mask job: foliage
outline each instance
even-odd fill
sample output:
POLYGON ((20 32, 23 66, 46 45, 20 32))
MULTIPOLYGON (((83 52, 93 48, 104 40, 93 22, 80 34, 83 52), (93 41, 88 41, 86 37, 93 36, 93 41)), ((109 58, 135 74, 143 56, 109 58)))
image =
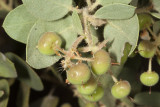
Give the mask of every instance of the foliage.
MULTIPOLYGON (((60 86, 64 88, 69 87, 69 88, 79 100, 79 106, 82 107, 88 106, 87 104, 97 107, 136 107, 137 105, 158 107, 159 103, 158 100, 153 100, 153 98, 159 99, 159 92, 155 88, 150 96, 147 92, 143 92, 147 86, 154 86, 150 85, 142 86, 140 79, 141 72, 146 72, 149 78, 150 77, 151 71, 158 72, 154 69, 155 55, 159 64, 160 52, 160 1, 158 0, 147 1, 143 0, 72 0, 22 0, 20 3, 18 0, 6 2, 5 1, 0 1, 0 18, 4 18, 3 27, 5 31, 12 39, 25 45, 26 49, 25 54, 18 55, 13 52, 8 52, 6 53, 0 52, 0 107, 7 107, 11 93, 10 88, 18 82, 18 90, 16 100, 17 107, 54 107, 62 105, 59 97, 53 92, 60 86), (45 90, 49 83, 54 83, 47 91, 48 95, 44 95, 30 102, 32 98, 32 90, 40 91, 45 90), (54 37, 51 39, 40 39, 43 35, 49 32, 53 32, 56 36, 56 38, 61 38, 62 44, 58 46, 58 40, 54 37), (41 52, 39 45, 40 41, 44 41, 43 47, 42 51, 47 50, 55 52, 49 54, 44 54, 45 52, 41 52), (122 82, 125 82, 124 86, 115 85, 122 82), (142 65, 144 61, 150 62, 145 66, 142 65), (119 92, 120 88, 124 88, 122 93, 119 92), (65 76, 59 73, 65 71, 65 76), (85 87, 88 92, 84 95, 85 87), (46 42, 50 45, 46 49, 46 42), (143 41, 148 41, 144 44, 141 44, 143 41), (103 53, 97 54, 97 53, 103 50, 103 53), (81 90, 76 88, 81 86, 81 90), (139 56, 135 54, 139 52, 139 56), (96 89, 88 89, 93 87, 96 89), (115 86, 114 90, 111 88, 115 86), (90 82, 91 79, 95 80, 90 82), (66 85, 66 83, 71 85, 66 85)), ((158 84, 159 77, 157 72, 157 79, 154 85, 158 84)), ((67 102, 63 102, 63 106, 67 105, 70 106, 67 102)), ((145 82, 148 83, 149 79, 145 77, 145 82)))

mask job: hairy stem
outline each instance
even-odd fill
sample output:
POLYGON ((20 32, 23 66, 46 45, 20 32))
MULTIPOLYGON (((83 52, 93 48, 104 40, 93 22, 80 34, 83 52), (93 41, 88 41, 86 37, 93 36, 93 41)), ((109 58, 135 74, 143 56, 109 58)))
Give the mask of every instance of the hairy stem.
POLYGON ((152 72, 152 58, 149 59, 148 72, 152 72))

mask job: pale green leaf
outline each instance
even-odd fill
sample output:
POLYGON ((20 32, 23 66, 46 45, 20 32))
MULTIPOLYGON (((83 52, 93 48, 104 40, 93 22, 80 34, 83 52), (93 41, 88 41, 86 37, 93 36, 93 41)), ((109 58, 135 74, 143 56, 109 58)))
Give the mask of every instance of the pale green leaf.
POLYGON ((38 91, 43 90, 43 85, 41 80, 37 74, 35 72, 26 62, 16 55, 12 53, 6 53, 6 55, 15 65, 18 75, 18 79, 23 82, 25 83, 32 88, 38 91))
POLYGON ((16 104, 17 102, 17 107, 29 107, 29 101, 30 91, 30 87, 24 83, 22 82, 21 81, 19 88, 17 97, 17 101, 16 104))
POLYGON ((148 93, 150 92, 144 92, 136 94, 134 98, 134 102, 139 105, 142 105, 154 107, 160 107, 160 100, 159 102, 160 96, 160 92, 151 92, 151 94, 148 93))
POLYGON ((26 9, 24 5, 20 5, 22 6, 19 6, 10 12, 9 13, 5 19, 3 25, 4 28, 8 35, 12 38, 18 41, 23 43, 27 43, 27 40, 28 34, 31 28, 34 24, 37 19, 29 13, 26 9))
POLYGON ((78 34, 83 34, 83 30, 81 21, 77 12, 75 11, 73 11, 72 15, 73 23, 74 27, 78 34))
POLYGON ((134 15, 135 11, 135 7, 129 5, 117 3, 113 3, 115 4, 110 4, 106 5, 103 7, 97 10, 95 14, 94 15, 95 18, 106 19, 126 19, 130 18, 134 15))
POLYGON ((6 57, 6 56, 1 53, 0 54, 0 77, 13 78, 17 77, 17 75, 15 67, 13 63, 7 58, 6 57))
POLYGON ((90 30, 92 38, 92 40, 93 44, 99 43, 98 42, 98 33, 96 29, 95 30, 94 26, 90 26, 90 30))
POLYGON ((104 5, 116 3, 128 4, 132 1, 130 0, 99 0, 99 3, 104 6, 104 5))
POLYGON ((48 32, 54 32, 61 36, 64 40, 65 46, 65 48, 70 48, 73 43, 76 39, 77 38, 77 34, 74 29, 72 21, 72 17, 69 16, 64 19, 58 20, 59 21, 47 22, 39 20, 33 27, 30 32, 29 35, 27 46, 27 59, 26 59, 30 66, 35 67, 33 68, 39 69, 47 67, 52 65, 60 59, 60 57, 55 55, 51 56, 44 55, 40 53, 36 47, 37 47, 38 41, 42 35, 43 33, 48 32))
POLYGON ((158 11, 159 13, 160 11, 160 0, 152 0, 154 9, 158 11))
POLYGON ((10 91, 8 82, 6 81, 8 80, 2 79, 0 81, 0 90, 3 91, 4 91, 4 95, 0 98, 0 107, 7 107, 8 103, 9 95, 10 91))
POLYGON ((111 48, 110 46, 109 51, 112 57, 119 62, 121 61, 121 57, 123 56, 123 53, 125 45, 128 42, 131 46, 132 44, 132 47, 129 55, 133 52, 137 45, 138 38, 139 34, 139 24, 137 15, 135 15, 135 16, 129 19, 123 20, 108 20, 108 24, 105 26, 104 31, 104 38, 107 40, 112 41, 111 48))
POLYGON ((150 14, 156 18, 160 19, 160 13, 152 13, 150 14))
POLYGON ((47 21, 51 21, 59 19, 65 16, 69 11, 72 5, 72 0, 22 0, 28 11, 36 17, 40 19, 46 20, 47 21))

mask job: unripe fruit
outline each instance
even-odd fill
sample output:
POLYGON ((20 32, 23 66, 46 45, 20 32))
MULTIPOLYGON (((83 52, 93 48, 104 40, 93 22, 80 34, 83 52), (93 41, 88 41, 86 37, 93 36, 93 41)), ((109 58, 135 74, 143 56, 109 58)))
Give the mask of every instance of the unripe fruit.
POLYGON ((91 74, 90 70, 87 65, 83 63, 79 63, 79 64, 72 66, 67 72, 67 79, 70 83, 79 85, 82 84, 86 83, 90 78, 91 74))
POLYGON ((145 40, 144 40, 140 42, 138 46, 138 50, 140 55, 145 58, 152 58, 154 55, 156 51, 156 45, 153 43, 149 41, 145 40))
POLYGON ((157 61, 160 66, 160 56, 157 56, 157 61))
POLYGON ((91 62, 91 67, 94 74, 99 75, 105 74, 109 69, 111 64, 111 59, 108 53, 104 50, 101 50, 97 51, 94 55, 94 61, 91 62))
POLYGON ((48 32, 44 33, 41 37, 38 42, 38 46, 37 47, 40 52, 41 53, 45 55, 51 55, 55 54, 54 46, 56 46, 56 45, 60 47, 62 43, 62 41, 60 37, 56 34, 52 32, 48 32))
POLYGON ((152 22, 152 19, 150 15, 144 14, 138 14, 139 24, 139 29, 142 30, 143 30, 150 26, 152 22))
POLYGON ((112 95, 116 98, 119 99, 123 98, 129 95, 130 91, 131 91, 131 87, 128 81, 124 80, 122 81, 117 82, 112 86, 111 91, 112 95))
POLYGON ((89 101, 94 102, 98 101, 103 97, 104 93, 104 89, 100 86, 98 86, 96 90, 90 95, 83 95, 83 97, 89 101))
POLYGON ((159 75, 155 72, 145 72, 140 75, 140 79, 141 83, 145 85, 146 86, 154 86, 159 80, 159 75))
POLYGON ((97 82, 92 76, 88 82, 87 80, 87 83, 80 85, 77 86, 77 90, 82 94, 89 95, 91 94, 96 90, 97 86, 97 82))

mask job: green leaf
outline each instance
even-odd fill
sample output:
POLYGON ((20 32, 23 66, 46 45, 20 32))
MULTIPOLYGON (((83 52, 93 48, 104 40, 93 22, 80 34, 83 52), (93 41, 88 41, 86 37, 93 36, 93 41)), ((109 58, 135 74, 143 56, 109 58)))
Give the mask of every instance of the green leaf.
POLYGON ((41 80, 37 74, 35 72, 26 62, 16 55, 12 53, 6 53, 6 56, 13 62, 14 62, 16 69, 17 69, 18 77, 19 80, 25 83, 32 88, 38 91, 43 90, 43 85, 41 80))
POLYGON ((47 21, 51 21, 59 19, 63 17, 69 12, 72 5, 72 0, 22 0, 28 11, 36 17, 40 19, 46 20, 47 21))
POLYGON ((135 7, 129 5, 117 3, 113 3, 115 4, 110 4, 106 5, 103 7, 97 10, 95 14, 94 15, 95 18, 106 19, 126 19, 130 18, 134 15, 135 11, 135 7))
POLYGON ((74 27, 78 34, 83 34, 83 30, 82 26, 81 21, 77 12, 75 11, 73 11, 72 15, 73 23, 74 27))
POLYGON ((4 91, 4 95, 0 98, 0 107, 7 107, 8 103, 9 95, 10 91, 8 82, 4 79, 1 79, 0 82, 0 90, 4 91))
POLYGON ((160 19, 160 13, 152 13, 150 14, 156 18, 160 19))
POLYGON ((134 105, 132 101, 128 98, 124 98, 120 99, 122 102, 123 107, 134 107, 134 105))
POLYGON ((26 9, 24 5, 21 5, 19 6, 10 12, 9 13, 6 17, 3 24, 3 27, 9 36, 14 39, 20 42, 24 43, 28 42, 27 41, 28 34, 31 28, 34 24, 37 19, 30 14, 26 9))
POLYGON ((130 0, 99 0, 99 3, 104 6, 104 5, 116 3, 128 4, 132 1, 130 0))
POLYGON ((47 95, 49 96, 46 96, 42 98, 40 98, 40 99, 36 101, 32 104, 31 105, 30 107, 57 107, 59 100, 59 98, 55 96, 47 95))
POLYGON ((17 105, 17 107, 29 107, 29 101, 30 91, 30 87, 24 83, 22 81, 19 87, 17 99, 17 103, 16 101, 17 105))
POLYGON ((139 105, 142 105, 154 107, 160 107, 160 100, 159 102, 160 96, 160 92, 151 92, 151 94, 148 93, 150 92, 144 92, 136 94, 134 98, 134 102, 139 105))
POLYGON ((64 19, 58 20, 59 21, 47 22, 39 20, 33 27, 30 32, 29 35, 27 46, 26 48, 27 52, 27 59, 26 59, 30 66, 31 66, 37 69, 45 68, 52 65, 57 62, 60 58, 60 57, 55 55, 53 56, 49 56, 41 54, 36 47, 38 43, 38 41, 42 34, 46 32, 54 32, 61 36, 64 40, 65 46, 67 49, 70 48, 73 43, 76 39, 77 38, 77 34, 74 29, 72 21, 72 17, 69 16, 64 19))
POLYGON ((105 26, 104 31, 104 38, 110 41, 112 41, 111 48, 110 46, 109 51, 112 57, 119 62, 121 61, 121 57, 123 56, 124 46, 125 48, 125 43, 127 43, 128 42, 131 46, 132 44, 132 47, 129 55, 133 52, 137 45, 138 38, 139 34, 139 24, 137 15, 135 15, 135 16, 129 19, 125 20, 108 20, 108 24, 105 26))
POLYGON ((95 45, 98 41, 98 34, 97 30, 95 30, 94 26, 90 26, 90 30, 92 38, 93 45, 94 43, 95 45))
POLYGON ((155 11, 156 9, 159 13, 160 11, 160 0, 152 0, 155 11))
POLYGON ((7 56, 3 55, 0 51, 0 77, 13 78, 17 77, 17 75, 15 67, 13 63, 7 58, 5 57, 7 56))

